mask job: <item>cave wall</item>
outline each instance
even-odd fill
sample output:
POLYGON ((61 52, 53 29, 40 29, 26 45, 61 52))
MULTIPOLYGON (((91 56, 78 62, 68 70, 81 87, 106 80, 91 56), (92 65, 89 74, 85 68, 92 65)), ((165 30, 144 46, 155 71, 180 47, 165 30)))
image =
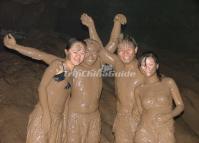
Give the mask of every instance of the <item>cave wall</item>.
POLYGON ((128 20, 128 24, 124 30, 127 33, 134 36, 140 42, 146 43, 152 47, 171 48, 175 48, 181 46, 185 48, 191 44, 193 49, 198 44, 196 36, 199 31, 199 18, 198 20, 199 12, 199 4, 197 0, 174 0, 162 1, 154 0, 153 2, 145 0, 108 0, 110 1, 102 0, 83 0, 85 1, 77 0, 31 0, 0 0, 0 27, 3 28, 29 32, 32 30, 53 31, 76 37, 84 38, 87 36, 87 32, 80 24, 79 18, 81 13, 85 12, 91 15, 95 19, 98 31, 105 43, 108 39, 112 24, 112 19, 116 13, 121 12, 127 15, 128 20))

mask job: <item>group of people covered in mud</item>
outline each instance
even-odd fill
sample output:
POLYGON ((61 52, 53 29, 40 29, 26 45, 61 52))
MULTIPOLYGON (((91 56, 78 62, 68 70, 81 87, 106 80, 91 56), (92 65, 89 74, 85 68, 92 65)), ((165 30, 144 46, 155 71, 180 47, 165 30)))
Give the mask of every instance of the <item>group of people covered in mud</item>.
POLYGON ((159 73, 159 62, 157 56, 152 52, 147 52, 137 59, 136 55, 138 48, 136 41, 132 38, 121 36, 121 26, 127 23, 126 17, 122 14, 117 14, 114 18, 114 24, 108 44, 104 46, 96 31, 95 25, 93 19, 86 14, 81 14, 81 23, 87 27, 89 32, 89 38, 84 40, 70 39, 65 50, 66 58, 64 59, 51 54, 46 53, 35 48, 27 47, 17 44, 15 39, 10 33, 4 37, 4 43, 7 48, 12 49, 28 57, 45 62, 48 66, 44 73, 38 88, 39 101, 30 115, 27 130, 27 136, 26 143, 99 143, 100 139, 101 123, 99 109, 99 102, 102 89, 102 77, 100 76, 74 76, 71 74, 74 70, 82 72, 100 72, 103 64, 111 64, 115 72, 131 72, 131 76, 115 76, 115 91, 117 98, 117 114, 113 126, 113 131, 115 138, 115 143, 175 143, 174 126, 174 117, 178 116, 184 109, 184 105, 180 94, 175 82, 172 78, 166 77, 159 73))

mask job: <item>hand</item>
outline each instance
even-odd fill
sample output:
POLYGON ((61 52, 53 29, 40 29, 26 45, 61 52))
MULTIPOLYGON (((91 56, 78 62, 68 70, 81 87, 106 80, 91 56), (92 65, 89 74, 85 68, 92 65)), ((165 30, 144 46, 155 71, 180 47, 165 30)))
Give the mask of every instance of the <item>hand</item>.
POLYGON ((126 16, 122 14, 117 14, 114 19, 114 21, 118 21, 123 25, 125 25, 127 22, 126 16))
POLYGON ((16 42, 15 38, 10 34, 8 34, 5 36, 4 37, 3 41, 5 46, 11 49, 12 49, 17 45, 16 42))
POLYGON ((42 117, 42 128, 43 128, 45 133, 48 133, 50 129, 51 125, 51 120, 50 113, 44 112, 43 116, 42 117))
POLYGON ((158 114, 156 117, 156 122, 160 123, 162 123, 160 124, 165 123, 171 119, 172 119, 172 118, 171 114, 158 114))
POLYGON ((81 19, 82 24, 88 27, 92 26, 93 25, 94 25, 93 19, 89 16, 86 14, 84 13, 82 14, 80 19, 81 19))

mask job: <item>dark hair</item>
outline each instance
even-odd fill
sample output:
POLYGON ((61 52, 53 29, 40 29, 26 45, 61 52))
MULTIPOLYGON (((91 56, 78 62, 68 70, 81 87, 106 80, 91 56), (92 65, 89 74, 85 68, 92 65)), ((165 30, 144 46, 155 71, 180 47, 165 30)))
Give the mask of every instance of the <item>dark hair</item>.
MULTIPOLYGON (((153 52, 151 51, 147 51, 149 52, 144 52, 138 59, 138 66, 141 67, 141 64, 144 59, 145 65, 146 63, 146 59, 150 57, 154 59, 155 63, 159 65, 159 59, 157 55, 153 52)), ((159 66, 158 69, 156 71, 158 77, 161 82, 162 76, 160 73, 159 66)))
POLYGON ((127 42, 131 42, 135 48, 139 45, 137 43, 133 37, 128 35, 124 35, 124 36, 121 40, 120 42, 127 41, 127 42))
POLYGON ((83 44, 85 47, 86 45, 86 43, 82 40, 81 40, 74 38, 70 38, 68 41, 68 42, 65 49, 69 50, 72 46, 74 43, 79 42, 83 44))

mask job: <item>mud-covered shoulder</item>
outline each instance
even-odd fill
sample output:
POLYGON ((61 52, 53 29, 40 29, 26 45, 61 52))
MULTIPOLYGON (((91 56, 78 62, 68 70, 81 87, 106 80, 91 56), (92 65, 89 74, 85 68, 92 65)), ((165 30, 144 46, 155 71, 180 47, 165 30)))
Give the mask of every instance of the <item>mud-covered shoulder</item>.
POLYGON ((56 74, 60 74, 58 73, 63 72, 63 61, 59 59, 56 59, 50 63, 48 69, 52 72, 56 74))
POLYGON ((53 61, 49 64, 49 67, 56 67, 63 66, 63 61, 59 59, 57 59, 53 61))
POLYGON ((176 85, 176 83, 173 78, 169 77, 164 77, 163 79, 162 77, 162 82, 164 82, 167 86, 172 87, 174 85, 176 85))

